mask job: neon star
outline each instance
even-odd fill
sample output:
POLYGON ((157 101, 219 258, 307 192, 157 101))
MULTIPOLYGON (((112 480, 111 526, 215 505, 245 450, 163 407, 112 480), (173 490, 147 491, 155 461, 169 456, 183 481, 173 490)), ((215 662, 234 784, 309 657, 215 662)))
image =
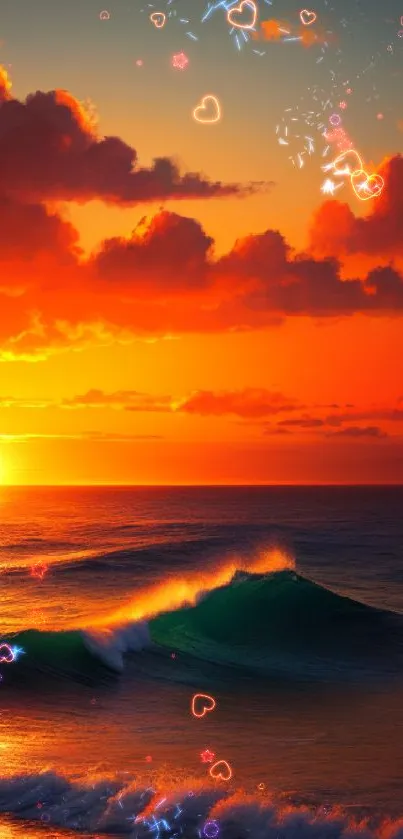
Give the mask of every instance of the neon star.
POLYGON ((205 749, 200 755, 202 762, 206 763, 210 763, 214 760, 215 754, 211 751, 209 749, 205 749))
POLYGON ((176 69, 184 70, 187 66, 189 62, 188 58, 184 52, 172 55, 172 66, 176 69))
POLYGON ((31 576, 39 579, 42 581, 44 577, 48 570, 49 570, 47 565, 42 562, 37 562, 39 563, 34 564, 31 569, 31 576))

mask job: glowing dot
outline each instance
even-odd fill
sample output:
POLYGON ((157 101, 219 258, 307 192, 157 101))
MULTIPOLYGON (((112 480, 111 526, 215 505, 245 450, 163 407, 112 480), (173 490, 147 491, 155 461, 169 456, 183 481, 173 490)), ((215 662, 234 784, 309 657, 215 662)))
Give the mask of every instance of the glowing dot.
POLYGON ((347 108, 347 103, 345 101, 341 101, 339 104, 339 107, 343 110, 347 108))
POLYGON ((143 66, 143 61, 142 59, 138 59, 137 61, 136 59, 136 66, 140 67, 143 66))
POLYGON ((377 115, 377 119, 380 120, 381 120, 385 117, 384 116, 382 113, 378 113, 377 115))

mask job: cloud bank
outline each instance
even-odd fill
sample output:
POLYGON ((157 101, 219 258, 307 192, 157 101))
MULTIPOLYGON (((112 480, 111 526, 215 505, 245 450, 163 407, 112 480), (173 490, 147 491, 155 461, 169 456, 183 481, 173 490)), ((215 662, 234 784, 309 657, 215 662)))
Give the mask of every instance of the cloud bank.
MULTIPOLYGON (((125 206, 165 198, 206 198, 246 194, 252 186, 214 184, 199 174, 181 174, 172 162, 162 158, 149 169, 137 168, 137 153, 119 138, 100 138, 86 112, 73 96, 65 91, 35 92, 23 102, 13 99, 5 72, 0 77, 0 359, 38 360, 61 350, 119 341, 125 344, 142 337, 169 337, 180 334, 254 330, 281 324, 286 318, 308 316, 316 319, 364 315, 400 316, 403 312, 403 279, 396 262, 403 254, 403 157, 398 155, 381 164, 385 187, 366 218, 357 218, 347 205, 334 200, 326 202, 315 214, 310 231, 310 245, 307 253, 295 253, 279 231, 269 230, 237 240, 228 254, 216 259, 213 240, 196 219, 165 211, 141 221, 130 236, 104 239, 87 259, 80 248, 78 231, 54 208, 56 200, 82 202, 96 199, 125 206), (344 256, 359 253, 371 258, 372 266, 364 277, 346 280, 341 276, 344 256)), ((204 397, 206 410, 214 412, 215 406, 204 397)))

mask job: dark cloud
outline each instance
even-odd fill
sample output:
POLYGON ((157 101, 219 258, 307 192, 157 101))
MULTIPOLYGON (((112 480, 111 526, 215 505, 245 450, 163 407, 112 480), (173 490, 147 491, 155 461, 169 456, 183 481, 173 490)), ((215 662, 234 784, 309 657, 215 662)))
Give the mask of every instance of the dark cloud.
POLYGON ((98 199, 115 204, 132 205, 138 202, 151 202, 170 198, 181 199, 207 198, 250 193, 262 188, 262 184, 243 186, 210 181, 201 173, 186 173, 181 175, 176 164, 168 158, 156 158, 150 168, 138 168, 137 152, 118 137, 100 137, 82 105, 68 91, 58 90, 45 93, 40 91, 30 94, 23 103, 11 97, 7 74, 0 67, 0 189, 3 194, 29 202, 49 200, 68 200, 83 202, 98 199))
POLYGON ((334 432, 329 432, 324 436, 331 438, 361 438, 384 439, 388 437, 387 433, 377 426, 357 427, 359 426, 349 426, 334 432))
POLYGON ((328 415, 324 420, 324 424, 331 426, 338 426, 346 422, 366 421, 367 420, 372 421, 403 422, 403 410, 396 408, 370 408, 362 410, 353 411, 328 415))
POLYGON ((129 282, 138 285, 147 285, 148 290, 159 287, 173 293, 176 287, 183 290, 184 282, 190 293, 194 284, 195 288, 207 281, 208 271, 207 257, 214 240, 205 234, 200 224, 193 219, 162 211, 149 221, 143 218, 129 239, 117 238, 106 240, 92 262, 99 278, 129 282))
POLYGON ((4 262, 17 260, 23 262, 36 258, 45 257, 54 257, 73 266, 81 252, 78 244, 79 236, 72 224, 61 219, 59 215, 52 213, 40 204, 22 204, 1 194, 1 182, 0 184, 0 260, 4 262))
POLYGON ((287 419, 283 420, 278 423, 279 426, 288 427, 292 427, 308 429, 315 429, 321 427, 326 424, 325 423, 324 419, 307 416, 302 416, 302 417, 287 419))

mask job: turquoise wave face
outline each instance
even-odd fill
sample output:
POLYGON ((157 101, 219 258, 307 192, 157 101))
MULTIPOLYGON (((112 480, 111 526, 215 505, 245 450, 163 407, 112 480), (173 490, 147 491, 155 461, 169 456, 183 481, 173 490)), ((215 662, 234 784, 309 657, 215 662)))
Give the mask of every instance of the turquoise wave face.
POLYGON ((142 655, 141 664, 149 676, 170 677, 162 662, 172 650, 186 655, 189 671, 196 671, 200 662, 240 669, 265 678, 288 678, 302 680, 341 680, 349 678, 397 676, 403 670, 403 619, 397 615, 376 609, 340 595, 290 571, 283 571, 265 575, 237 574, 230 584, 209 592, 194 606, 159 615, 141 628, 139 624, 120 628, 108 638, 108 644, 94 643, 87 631, 44 632, 29 629, 13 637, 13 643, 25 651, 19 662, 9 665, 13 673, 22 670, 88 681, 99 679, 107 672, 119 673, 124 667, 123 656, 142 655))
POLYGON ((385 652, 389 660, 402 654, 402 626, 397 617, 337 594, 290 571, 283 571, 267 576, 240 575, 229 585, 211 592, 195 606, 156 617, 149 625, 154 643, 219 663, 244 667, 270 675, 282 674, 309 678, 343 673, 359 668, 385 666, 385 652))
POLYGON ((40 673, 48 676, 71 678, 84 682, 91 682, 105 669, 100 661, 89 652, 84 643, 82 631, 49 631, 27 630, 19 633, 13 637, 12 644, 22 649, 23 653, 16 662, 8 666, 7 677, 7 683, 21 673, 26 677, 40 673))

